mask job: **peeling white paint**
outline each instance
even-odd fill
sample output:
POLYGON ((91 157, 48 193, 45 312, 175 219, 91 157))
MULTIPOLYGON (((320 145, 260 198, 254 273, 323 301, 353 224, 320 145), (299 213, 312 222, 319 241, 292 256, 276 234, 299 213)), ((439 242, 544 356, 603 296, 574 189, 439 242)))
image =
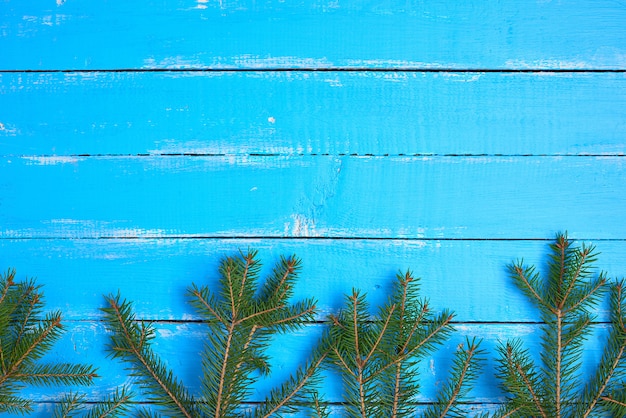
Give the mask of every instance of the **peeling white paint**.
POLYGON ((156 148, 147 151, 151 155, 170 154, 183 153, 187 154, 210 155, 215 155, 223 153, 224 150, 218 146, 210 144, 204 141, 185 141, 183 142, 175 140, 164 140, 155 142, 156 148))
POLYGON ((459 82, 474 82, 480 80, 484 74, 485 73, 445 73, 444 76, 448 78, 452 81, 459 82))
POLYGON ((310 237, 319 236, 319 234, 316 230, 316 226, 314 220, 307 217, 301 214, 294 214, 290 216, 293 222, 285 222, 284 233, 286 236, 303 237, 310 237))
POLYGON ((77 163, 83 159, 72 156, 24 156, 21 158, 27 161, 29 165, 52 165, 72 163, 77 163))
POLYGON ((596 68, 596 66, 585 61, 567 61, 552 59, 537 60, 529 61, 517 59, 513 60, 508 60, 504 63, 506 68, 524 69, 544 69, 548 70, 559 69, 589 69, 596 68))
POLYGON ((19 135, 20 132, 13 126, 6 124, 0 122, 0 135, 9 136, 15 136, 19 135))
POLYGON ((269 56, 265 57, 245 54, 233 58, 233 65, 240 67, 265 69, 268 67, 283 67, 306 68, 326 68, 336 66, 331 62, 330 62, 325 58, 318 59, 312 58, 306 58, 291 56, 287 56, 273 57, 269 56))
POLYGON ((350 67, 371 68, 395 68, 418 69, 430 69, 453 68, 467 68, 470 66, 457 63, 439 63, 404 60, 393 60, 371 59, 369 60, 346 60, 345 65, 350 67))
POLYGON ((161 338, 169 338, 175 335, 171 330, 162 328, 158 328, 160 329, 157 329, 157 332, 161 338))
POLYGON ((186 57, 188 56, 177 56, 165 57, 158 60, 152 57, 144 59, 142 68, 153 69, 161 69, 165 68, 178 69, 182 69, 199 68, 207 65, 201 61, 198 56, 186 57))

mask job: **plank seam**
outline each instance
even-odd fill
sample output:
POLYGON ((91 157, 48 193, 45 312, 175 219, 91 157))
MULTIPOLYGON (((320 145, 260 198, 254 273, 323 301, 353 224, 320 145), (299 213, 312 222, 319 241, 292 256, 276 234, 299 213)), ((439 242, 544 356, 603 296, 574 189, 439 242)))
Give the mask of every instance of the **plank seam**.
POLYGON ((319 68, 281 67, 253 68, 225 68, 211 67, 193 68, 151 68, 85 69, 0 69, 0 73, 123 73, 183 73, 187 72, 194 73, 234 73, 291 72, 295 73, 336 72, 359 73, 359 72, 396 73, 404 72, 409 73, 503 73, 507 74, 524 73, 626 73, 626 69, 620 68, 596 69, 564 68, 535 68, 513 69, 475 68, 433 68, 411 67, 386 68, 350 67, 319 68))
MULTIPOLYGON (((210 235, 156 235, 152 236, 100 236, 94 237, 38 236, 22 237, 0 236, 0 241, 24 241, 33 240, 48 241, 52 240, 65 241, 83 241, 112 240, 142 241, 165 240, 234 240, 238 241, 247 240, 280 240, 303 241, 389 241, 402 242, 419 241, 417 242, 430 241, 438 242, 447 241, 452 242, 456 241, 461 242, 519 242, 523 241, 532 242, 554 242, 553 238, 532 237, 528 238, 487 238, 465 237, 460 238, 432 237, 368 237, 360 236, 352 237, 330 236, 301 237, 289 236, 264 236, 250 235, 232 236, 210 235)), ((590 241, 599 242, 626 242, 626 238, 621 239, 615 238, 598 238, 580 237, 572 240, 575 242, 590 241)))
POLYGON ((386 153, 379 154, 369 153, 239 153, 192 153, 183 152, 179 153, 147 153, 125 154, 35 154, 29 155, 5 154, 1 157, 22 158, 56 158, 60 157, 77 158, 116 158, 173 157, 194 157, 198 158, 215 157, 330 157, 356 157, 360 158, 365 157, 409 157, 422 158, 426 157, 445 158, 453 157, 470 158, 498 157, 507 158, 561 157, 576 158, 603 158, 626 157, 626 154, 621 152, 613 153, 582 153, 570 154, 566 153, 544 154, 533 154, 529 153, 509 154, 495 153, 491 154, 485 153, 386 153))

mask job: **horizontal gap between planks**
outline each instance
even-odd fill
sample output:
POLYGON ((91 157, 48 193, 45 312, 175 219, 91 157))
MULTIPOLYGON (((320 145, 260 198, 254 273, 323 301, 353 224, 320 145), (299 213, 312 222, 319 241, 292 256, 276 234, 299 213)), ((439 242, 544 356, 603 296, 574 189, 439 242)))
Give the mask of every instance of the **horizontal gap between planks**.
POLYGON ((318 157, 408 157, 423 158, 427 157, 442 158, 453 157, 474 158, 495 157, 510 158, 543 157, 595 158, 602 157, 610 158, 619 157, 626 157, 625 153, 602 153, 598 154, 590 153, 568 154, 508 154, 496 153, 492 154, 482 153, 399 153, 392 154, 388 153, 377 154, 371 153, 244 153, 240 154, 232 153, 192 153, 183 152, 179 153, 147 153, 125 154, 48 154, 16 155, 12 154, 4 155, 4 157, 21 158, 57 158, 61 157, 74 158, 121 158, 168 157, 196 157, 200 158, 223 157, 318 157))
MULTIPOLYGON (((432 241, 436 242, 445 241, 474 242, 486 241, 497 242, 511 242, 518 241, 541 242, 553 242, 555 238, 536 237, 532 238, 474 238, 470 237, 456 238, 418 237, 376 237, 306 236, 263 236, 249 235, 233 236, 211 235, 150 235, 146 236, 115 236, 81 237, 31 236, 27 237, 11 236, 0 236, 0 240, 15 241, 40 240, 44 241, 57 240, 63 241, 116 240, 142 241, 163 240, 270 240, 313 241, 395 241, 399 242, 422 241, 432 241)), ((626 238, 621 239, 613 238, 593 238, 586 237, 582 238, 569 238, 575 242, 587 241, 602 242, 625 242, 626 238)))
MULTIPOLYGON (((508 326, 527 325, 536 325, 541 326, 547 323, 540 321, 452 321, 448 324, 455 326, 476 326, 487 325, 500 326, 504 325, 508 326)), ((209 321, 198 319, 140 319, 142 318, 133 320, 138 323, 145 322, 157 324, 171 324, 175 325, 182 324, 204 324, 209 323, 209 321)), ((92 323, 96 322, 105 324, 107 321, 100 319, 62 319, 62 324, 67 324, 72 323, 76 324, 87 323, 92 323)), ((303 325, 305 326, 322 325, 327 325, 329 321, 319 320, 312 321, 306 321, 303 325)), ((611 321, 591 321, 589 325, 610 325, 611 321)))
POLYGON ((562 68, 555 69, 547 68, 513 69, 467 68, 422 68, 416 67, 380 68, 355 67, 315 68, 296 67, 288 68, 278 67, 256 68, 221 68, 217 67, 195 68, 130 68, 108 69, 4 69, 0 73, 123 73, 151 73, 178 73, 191 72, 200 73, 204 72, 208 73, 261 72, 371 72, 382 73, 391 72, 426 73, 546 73, 626 73, 626 69, 596 69, 562 68))
MULTIPOLYGON (((459 401, 457 404, 466 406, 487 407, 491 406, 496 407, 503 405, 502 403, 497 403, 492 401, 484 402, 459 401)), ((321 404, 331 407, 343 408, 349 405, 347 402, 332 402, 322 401, 321 404)), ((146 407, 161 406, 157 403, 144 401, 134 402, 131 400, 128 404, 146 407)), ((36 405, 60 405, 62 402, 51 400, 39 401, 35 400, 32 402, 36 405)), ((262 402, 241 402, 242 407, 255 407, 265 404, 262 402)), ((102 400, 103 401, 82 401, 81 404, 91 406, 95 406, 103 404, 106 401, 102 400)), ((427 406, 436 405, 432 402, 414 402, 410 405, 419 406, 427 406)), ((299 405, 303 406, 312 405, 312 403, 302 402, 299 405)), ((206 403, 201 400, 197 400, 195 404, 201 404, 206 403)))

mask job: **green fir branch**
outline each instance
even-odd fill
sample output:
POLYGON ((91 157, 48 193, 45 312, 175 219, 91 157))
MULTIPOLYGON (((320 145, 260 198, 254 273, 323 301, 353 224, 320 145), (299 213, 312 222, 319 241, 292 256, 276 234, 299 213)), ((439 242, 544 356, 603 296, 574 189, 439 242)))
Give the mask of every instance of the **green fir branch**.
POLYGON ((19 413, 29 413, 32 409, 32 401, 21 397, 19 392, 27 386, 90 385, 97 376, 95 368, 89 365, 62 363, 43 364, 38 361, 48 352, 61 336, 63 332, 61 312, 53 312, 43 315, 44 299, 41 289, 32 279, 21 282, 15 282, 15 270, 8 270, 5 275, 0 276, 0 412, 19 413))
MULTIPOLYGON (((419 298, 417 280, 408 272, 398 275, 395 289, 388 303, 380 309, 376 316, 371 317, 365 295, 355 289, 346 299, 346 306, 336 315, 330 315, 330 340, 331 348, 329 359, 334 368, 340 373, 344 386, 344 402, 348 416, 359 417, 403 417, 414 416, 416 412, 416 396, 419 392, 419 381, 416 370, 421 359, 435 351, 452 332, 451 322, 454 315, 447 311, 437 314, 432 314, 426 300, 419 298)), ((477 341, 467 341, 467 348, 462 348, 457 355, 450 379, 438 397, 437 404, 428 410, 425 416, 459 416, 463 414, 457 402, 465 396, 477 376, 477 372, 482 354, 477 341)))
POLYGON ((69 418, 79 415, 85 418, 114 418, 126 416, 131 408, 131 403, 132 395, 125 386, 120 389, 116 389, 116 391, 104 400, 99 402, 89 409, 86 413, 82 413, 86 409, 85 394, 68 393, 62 400, 54 412, 53 418, 69 418))
POLYGON ((512 395, 509 406, 505 409, 508 413, 512 411, 529 415, 547 418, 548 415, 543 406, 542 401, 545 396, 543 392, 540 377, 532 360, 528 351, 522 348, 522 342, 519 340, 513 340, 497 347, 500 354, 499 365, 497 369, 497 376, 501 379, 503 388, 512 395))
POLYGON ((114 418, 126 416, 131 408, 131 401, 134 395, 125 386, 120 389, 117 389, 114 393, 104 400, 99 402, 85 415, 85 418, 114 418))
POLYGON ((206 315, 209 322, 211 344, 206 346, 203 356, 204 377, 203 382, 203 391, 206 395, 202 408, 207 415, 214 416, 232 415, 249 395, 250 386, 253 381, 252 372, 257 371, 266 374, 270 372, 268 367, 269 361, 264 354, 273 334, 277 332, 282 333, 298 329, 305 323, 314 320, 315 302, 310 299, 293 304, 289 302, 301 263, 297 257, 282 258, 271 275, 259 290, 258 279, 261 264, 256 260, 257 251, 251 251, 238 257, 224 260, 220 269, 221 276, 219 298, 206 288, 193 285, 190 289, 192 303, 200 315, 206 315))
POLYGON ((260 406, 255 409, 253 416, 256 418, 268 418, 276 415, 280 413, 297 413, 300 408, 308 403, 312 404, 311 408, 314 415, 323 416, 326 414, 325 409, 320 403, 318 392, 313 388, 318 387, 321 379, 320 374, 322 366, 329 354, 328 343, 323 341, 317 345, 318 348, 313 352, 312 357, 307 363, 285 382, 279 387, 274 389, 260 406))
POLYGON ((585 418, 609 411, 618 416, 626 416, 626 407, 622 406, 623 395, 622 382, 626 376, 626 329, 624 325, 624 281, 608 286, 605 273, 597 273, 593 265, 597 260, 596 248, 584 244, 577 246, 563 234, 558 234, 555 241, 550 247, 547 277, 542 279, 533 267, 524 266, 521 261, 509 267, 513 281, 522 292, 538 306, 545 324, 542 329, 542 341, 541 366, 537 368, 519 340, 502 344, 498 349, 500 356, 497 374, 502 386, 509 393, 509 401, 495 416, 539 416, 549 418, 585 418), (593 330, 593 314, 609 287, 611 291, 611 326, 602 358, 589 382, 581 384, 581 373, 584 344, 593 330))
POLYGON ((450 377, 446 385, 440 392, 436 401, 432 406, 428 408, 424 415, 425 418, 461 417, 466 417, 467 413, 460 408, 459 409, 458 400, 465 398, 471 387, 478 377, 478 372, 483 361, 485 352, 479 348, 481 341, 467 338, 465 344, 460 345, 455 355, 450 377))
POLYGON ((34 386, 80 385, 85 386, 90 385, 97 376, 92 367, 88 365, 76 364, 59 363, 57 364, 36 364, 28 367, 23 367, 22 370, 13 374, 15 380, 34 386))
POLYGON ((102 309, 106 323, 112 333, 109 349, 111 356, 119 359, 128 364, 132 376, 137 377, 139 383, 146 394, 149 400, 166 409, 173 416, 182 416, 187 418, 196 417, 194 399, 184 388, 181 382, 177 381, 172 373, 153 351, 150 346, 150 341, 154 336, 154 330, 151 324, 138 323, 132 310, 132 304, 124 300, 118 295, 105 297, 109 307, 102 309))
POLYGON ((54 410, 53 418, 68 418, 72 417, 86 406, 84 404, 85 395, 76 393, 69 393, 64 396, 59 405, 54 410))
POLYGON ((622 279, 611 287, 611 320, 612 328, 602 357, 594 376, 587 384, 582 397, 584 401, 578 408, 577 415, 585 418, 591 415, 598 404, 602 404, 616 416, 626 416, 626 407, 619 399, 620 395, 616 394, 615 387, 611 387, 611 383, 616 380, 616 376, 622 379, 626 376, 626 364, 622 361, 626 356, 626 328, 624 322, 625 318, 626 296, 624 290, 625 283, 622 279))
MULTIPOLYGON (((109 349, 112 357, 120 359, 128 364, 132 375, 138 378, 137 384, 147 396, 169 416, 200 417, 227 417, 240 416, 269 417, 308 408, 323 416, 325 409, 319 405, 319 398, 314 388, 320 379, 319 372, 329 350, 321 345, 317 348, 309 361, 280 386, 272 391, 265 402, 247 413, 242 406, 250 397, 252 384, 262 375, 270 374, 270 360, 266 352, 274 334, 296 330, 315 319, 315 300, 308 299, 294 303, 290 302, 301 261, 295 257, 282 258, 268 279, 260 286, 258 282, 261 267, 255 250, 222 260, 219 270, 220 278, 217 293, 207 287, 192 284, 189 289, 190 301, 207 327, 207 342, 200 358, 202 366, 201 393, 197 398, 190 395, 150 347, 154 334, 153 325, 136 320, 130 302, 120 300, 120 295, 106 297, 108 307, 103 309, 105 321, 112 332, 109 349)), ((159 412, 141 408, 139 416, 156 417, 159 412)))

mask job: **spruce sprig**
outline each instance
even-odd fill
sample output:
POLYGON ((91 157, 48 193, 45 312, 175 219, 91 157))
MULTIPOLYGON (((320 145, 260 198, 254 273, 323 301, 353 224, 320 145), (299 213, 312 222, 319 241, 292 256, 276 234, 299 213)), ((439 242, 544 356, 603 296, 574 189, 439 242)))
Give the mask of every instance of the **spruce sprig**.
POLYGON ((15 270, 8 270, 5 275, 0 275, 0 412, 25 413, 32 411, 32 401, 19 396, 19 392, 27 386, 90 385, 97 376, 95 368, 89 365, 64 363, 43 363, 39 361, 61 337, 63 331, 61 313, 57 311, 48 313, 43 317, 44 298, 40 286, 31 279, 21 282, 15 282, 15 270))
POLYGON ((130 302, 121 299, 121 295, 117 294, 106 297, 108 307, 102 309, 106 323, 112 333, 109 348, 110 355, 114 358, 118 358, 129 364, 132 376, 138 378, 137 382, 142 388, 149 400, 169 410, 175 416, 181 416, 189 418, 197 416, 196 407, 192 396, 188 394, 182 383, 178 381, 160 358, 154 352, 150 346, 150 342, 155 336, 154 326, 150 323, 137 321, 130 302))
MULTIPOLYGON (((346 306, 337 316, 331 315, 330 345, 330 361, 340 373, 344 384, 346 410, 349 416, 360 417, 386 416, 393 417, 415 416, 416 400, 420 387, 416 369, 420 360, 432 352, 451 334, 453 314, 449 310, 433 315, 427 301, 418 297, 418 280, 409 272, 398 275, 394 292, 387 304, 380 309, 378 315, 371 317, 365 295, 356 289, 346 297, 346 306)), ((456 402, 466 394, 468 387, 475 378, 482 354, 477 341, 468 339, 467 345, 460 348, 455 360, 451 378, 440 394, 435 404, 427 410, 425 416, 453 416, 460 413, 456 402)))
POLYGON ((467 412, 460 407, 459 400, 466 398, 467 394, 478 377, 479 367, 484 359, 485 351, 480 348, 480 342, 475 338, 469 339, 468 337, 464 343, 460 344, 454 357, 453 364, 449 379, 439 393, 437 399, 426 411, 424 415, 425 418, 446 417, 454 417, 462 418, 467 416, 467 412))
MULTIPOLYGON (((282 258, 263 285, 259 284, 260 264, 255 250, 236 257, 225 258, 220 266, 219 292, 213 292, 206 286, 192 285, 189 290, 190 300, 208 328, 207 341, 201 357, 202 365, 201 395, 196 397, 186 391, 183 385, 153 351, 150 343, 154 337, 154 325, 136 320, 130 302, 121 300, 120 295, 107 297, 108 307, 103 309, 106 322, 112 332, 110 349, 112 354, 128 364, 140 387, 148 396, 149 400, 159 406, 167 416, 198 417, 221 417, 244 416, 267 417, 295 411, 306 405, 314 409, 319 404, 313 386, 318 380, 320 366, 327 354, 322 345, 314 350, 309 361, 281 386, 273 391, 260 406, 249 411, 243 410, 242 405, 251 396, 251 386, 258 378, 271 372, 269 359, 266 352, 274 334, 297 330, 315 318, 315 301, 311 298, 291 304, 295 282, 300 269, 300 261, 297 257, 282 258)), ((142 416, 157 416, 154 411, 142 410, 142 416)))
POLYGON ((547 278, 543 279, 533 266, 524 266, 523 261, 518 261, 509 267, 514 283, 538 307, 543 322, 541 363, 538 367, 520 340, 509 341, 500 345, 498 349, 500 356, 497 372, 503 387, 509 394, 509 402, 495 415, 510 417, 534 416, 547 418, 576 417, 588 417, 605 410, 622 411, 617 415, 624 416, 626 409, 620 404, 621 394, 617 389, 625 374, 624 355, 626 348, 626 332, 624 326, 624 305, 623 282, 608 287, 605 273, 594 274, 593 264, 597 259, 595 248, 584 244, 578 247, 564 234, 558 234, 554 243, 550 245, 551 251, 547 278), (592 313, 609 287, 611 291, 611 327, 603 356, 593 377, 584 385, 580 385, 583 345, 592 330, 594 317, 592 313))
POLYGON ((121 389, 117 389, 114 393, 85 412, 86 405, 84 394, 71 393, 66 395, 54 412, 53 418, 66 418, 75 417, 77 413, 82 413, 81 417, 88 418, 114 418, 123 416, 130 411, 132 395, 127 388, 123 387, 121 389))

